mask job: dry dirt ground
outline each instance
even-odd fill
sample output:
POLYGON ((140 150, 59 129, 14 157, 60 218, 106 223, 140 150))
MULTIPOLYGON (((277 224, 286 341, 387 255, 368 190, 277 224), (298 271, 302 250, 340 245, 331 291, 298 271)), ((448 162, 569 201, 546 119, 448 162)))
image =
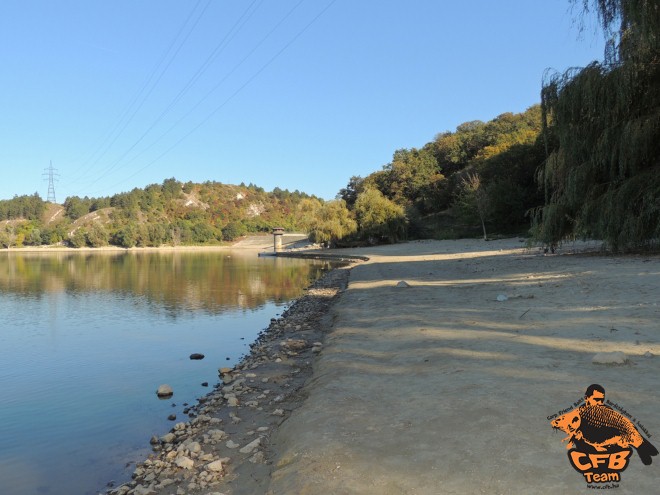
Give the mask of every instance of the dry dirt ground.
MULTIPOLYGON (((271 437, 273 469, 268 494, 557 494, 590 492, 583 476, 569 465, 564 434, 551 430, 549 418, 581 399, 588 384, 603 384, 607 399, 625 408, 644 425, 656 446, 660 448, 660 258, 656 256, 604 256, 570 253, 573 246, 566 246, 553 256, 526 249, 515 239, 491 242, 473 241, 420 242, 352 251, 371 258, 352 269, 349 286, 332 310, 333 325, 305 389, 309 395, 271 437), (629 361, 623 365, 592 364, 596 352, 624 351, 629 361), (403 280, 410 287, 396 287, 403 280)), ((619 484, 618 493, 643 494, 659 493, 660 456, 648 467, 634 454, 619 484)))

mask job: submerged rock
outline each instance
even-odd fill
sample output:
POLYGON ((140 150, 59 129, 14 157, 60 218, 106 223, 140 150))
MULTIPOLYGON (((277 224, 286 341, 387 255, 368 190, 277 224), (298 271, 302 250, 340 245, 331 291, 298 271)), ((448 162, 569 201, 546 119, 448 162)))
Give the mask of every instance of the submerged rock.
POLYGON ((157 396, 160 398, 169 398, 173 396, 173 390, 170 385, 164 384, 163 384, 158 387, 157 392, 157 396))
POLYGON ((200 353, 194 353, 190 355, 190 359, 193 360, 199 360, 204 359, 205 355, 200 353))

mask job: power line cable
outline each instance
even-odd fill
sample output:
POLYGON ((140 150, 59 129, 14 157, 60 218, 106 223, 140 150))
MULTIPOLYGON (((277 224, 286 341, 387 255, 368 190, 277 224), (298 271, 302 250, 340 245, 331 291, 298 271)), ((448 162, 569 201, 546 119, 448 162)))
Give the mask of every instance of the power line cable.
MULTIPOLYGON (((132 99, 118 121, 89 159, 90 160, 104 148, 103 152, 93 161, 92 165, 96 164, 107 152, 120 136, 152 93, 180 51, 187 41, 211 3, 211 0, 207 0, 206 4, 198 14, 185 36, 178 44, 174 53, 170 54, 195 13, 203 0, 198 0, 166 50, 165 50, 147 78, 139 90, 132 99), (155 81, 152 82, 159 69, 167 59, 167 62, 158 75, 155 81), (106 145, 107 141, 114 135, 114 138, 106 145)), ((88 172, 91 170, 87 162, 75 172, 83 168, 88 172)), ((81 177, 78 182, 83 178, 81 177)))
POLYGON ((152 93, 182 48, 185 44, 197 25, 203 14, 210 4, 210 1, 198 16, 194 24, 190 29, 169 60, 165 67, 161 71, 156 80, 151 86, 145 96, 141 100, 136 109, 135 108, 114 138, 106 147, 104 151, 94 162, 94 164, 98 163, 100 159, 104 156, 121 135, 132 120, 152 93))
POLYGON ((142 172, 148 168, 176 147, 203 125, 222 109, 226 104, 234 98, 265 70, 268 67, 303 34, 338 0, 333 0, 322 10, 301 30, 243 84, 209 114, 202 121, 183 136, 154 159, 121 181, 111 186, 113 188, 118 186, 142 172))
POLYGON ((191 114, 208 98, 234 73, 243 65, 258 48, 262 46, 265 42, 305 0, 300 0, 296 5, 285 14, 280 20, 239 62, 210 90, 193 106, 182 116, 154 141, 124 164, 125 166, 131 163, 146 152, 151 149, 174 129, 191 114))
POLYGON ((92 185, 98 182, 110 173, 149 133, 170 111, 194 85, 217 57, 236 36, 262 4, 264 0, 259 0, 259 4, 253 9, 252 8, 258 1, 254 0, 252 2, 235 23, 224 38, 220 41, 195 73, 168 105, 134 143, 94 180, 87 185, 92 185))

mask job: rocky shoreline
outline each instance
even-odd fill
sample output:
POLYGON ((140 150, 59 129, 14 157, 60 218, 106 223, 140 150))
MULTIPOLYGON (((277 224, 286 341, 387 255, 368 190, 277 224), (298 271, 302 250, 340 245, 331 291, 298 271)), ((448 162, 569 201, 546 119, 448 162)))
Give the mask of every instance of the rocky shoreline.
POLYGON ((106 491, 106 495, 181 495, 195 493, 210 495, 236 495, 265 493, 269 483, 274 451, 270 439, 273 432, 306 397, 301 388, 311 376, 315 356, 322 351, 324 335, 331 326, 328 310, 347 286, 351 265, 331 270, 318 280, 278 318, 274 318, 251 346, 250 352, 235 368, 219 368, 220 382, 189 411, 190 421, 177 423, 168 434, 150 439, 154 453, 137 465, 130 482, 106 491))

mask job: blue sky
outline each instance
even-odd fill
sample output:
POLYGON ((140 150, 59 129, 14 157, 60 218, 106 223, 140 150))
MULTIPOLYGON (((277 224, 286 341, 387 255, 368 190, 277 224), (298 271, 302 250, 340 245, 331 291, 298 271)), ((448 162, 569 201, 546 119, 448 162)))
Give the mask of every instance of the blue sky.
POLYGON ((71 195, 99 197, 175 178, 184 182, 254 183, 270 191, 277 186, 332 199, 353 175, 365 176, 389 162, 395 149, 417 147, 469 120, 489 120, 504 112, 520 112, 537 102, 545 69, 563 70, 603 59, 603 42, 593 23, 580 35, 569 0, 231 0, 1 0, 0 13, 0 199, 37 192, 46 200, 49 185, 43 174, 51 162, 56 172, 55 192, 58 203, 71 195))

